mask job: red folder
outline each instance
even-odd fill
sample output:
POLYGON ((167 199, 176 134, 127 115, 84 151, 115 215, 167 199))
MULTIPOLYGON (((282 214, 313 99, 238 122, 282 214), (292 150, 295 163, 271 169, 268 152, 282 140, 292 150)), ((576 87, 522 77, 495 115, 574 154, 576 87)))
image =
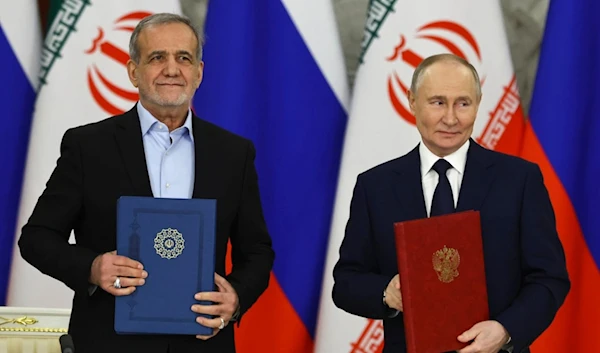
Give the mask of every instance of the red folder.
POLYGON ((489 313, 479 211, 467 211, 423 219, 394 223, 399 272, 404 313, 405 333, 408 353, 437 353, 462 349, 468 345, 457 340, 457 336, 477 323, 489 319, 489 313))

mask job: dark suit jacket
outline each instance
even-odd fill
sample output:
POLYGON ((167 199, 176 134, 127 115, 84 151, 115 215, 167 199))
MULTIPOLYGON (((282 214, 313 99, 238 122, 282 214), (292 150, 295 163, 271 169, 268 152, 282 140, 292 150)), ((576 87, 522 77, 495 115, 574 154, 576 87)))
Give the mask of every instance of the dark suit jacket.
MULTIPOLYGON (((152 196, 145 158, 140 125, 136 107, 128 112, 99 122, 68 130, 63 137, 60 158, 28 222, 23 228, 19 243, 23 258, 42 272, 63 282, 75 292, 69 329, 78 352, 94 353, 119 352, 175 353, 192 352, 235 352, 232 323, 214 337, 205 342, 189 336, 117 336, 114 331, 114 297, 100 288, 90 297, 88 290, 91 265, 96 256, 116 249, 116 201, 121 195, 152 196), (77 245, 68 245, 69 234, 74 229, 77 245)), ((267 287, 274 256, 262 211, 254 162, 255 151, 251 142, 194 116, 192 124, 195 144, 195 176, 193 198, 217 198, 216 272, 225 277, 225 258, 228 239, 232 244, 233 271, 226 277, 238 294, 242 314, 250 307, 267 287)))
MULTIPOLYGON (((512 337, 515 352, 528 352, 528 347, 537 336, 548 327, 565 298, 570 288, 563 250, 556 231, 554 212, 539 169, 536 165, 518 158, 487 150, 471 141, 456 211, 480 210, 490 316, 504 326, 512 337)), ((382 302, 382 294, 389 282, 398 272, 393 226, 397 222, 427 217, 422 188, 418 147, 406 155, 378 166, 358 176, 354 191, 346 233, 340 249, 340 258, 334 269, 333 299, 337 306, 352 314, 375 319, 384 319, 385 352, 406 352, 403 319, 402 313, 392 319, 382 302)))

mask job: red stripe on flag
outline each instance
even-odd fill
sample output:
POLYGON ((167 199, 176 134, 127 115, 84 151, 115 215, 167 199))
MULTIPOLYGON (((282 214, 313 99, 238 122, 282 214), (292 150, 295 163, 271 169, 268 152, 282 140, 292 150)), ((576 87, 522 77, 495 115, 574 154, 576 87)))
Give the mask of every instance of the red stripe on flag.
POLYGON ((504 93, 502 97, 498 102, 494 110, 489 112, 490 118, 482 134, 476 141, 484 147, 500 152, 517 156, 521 153, 522 147, 522 142, 525 125, 525 120, 521 105, 516 82, 516 76, 513 75, 510 82, 504 88, 504 93))
MULTIPOLYGON (((235 325, 235 334, 236 352, 241 353, 253 353, 257 352, 266 353, 313 353, 314 343, 309 333, 284 293, 273 273, 271 273, 269 285, 265 292, 243 317, 239 327, 235 325)), ((231 273, 231 246, 229 242, 226 259, 226 273, 231 273)))
POLYGON ((525 128, 522 157, 538 164, 542 171, 556 215, 558 232, 566 253, 567 267, 571 282, 571 290, 551 326, 532 345, 532 353, 555 352, 596 352, 600 344, 600 339, 598 319, 600 315, 600 305, 598 305, 598 293, 600 293, 600 272, 596 266, 587 246, 573 206, 563 186, 543 150, 531 125, 527 124, 525 128))
POLYGON ((243 317, 239 329, 236 325, 236 349, 238 353, 252 353, 256 352, 267 353, 313 353, 314 343, 306 328, 283 292, 275 276, 271 272, 269 287, 254 305, 243 317))

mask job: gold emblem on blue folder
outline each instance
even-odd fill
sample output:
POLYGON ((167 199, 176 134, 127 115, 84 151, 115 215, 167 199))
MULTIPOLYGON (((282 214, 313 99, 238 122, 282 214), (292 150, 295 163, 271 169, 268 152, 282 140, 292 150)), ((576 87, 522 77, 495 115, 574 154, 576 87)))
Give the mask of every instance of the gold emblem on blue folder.
POLYGON ((433 254, 432 258, 433 268, 437 274, 439 280, 444 283, 448 283, 452 282, 455 278, 459 276, 458 268, 460 263, 460 256, 458 250, 451 248, 447 248, 444 244, 444 248, 437 251, 433 254))
POLYGON ((181 233, 176 229, 171 228, 167 228, 158 233, 157 234, 154 240, 154 247, 157 254, 163 258, 168 259, 173 259, 178 257, 183 251, 185 247, 185 241, 181 233))

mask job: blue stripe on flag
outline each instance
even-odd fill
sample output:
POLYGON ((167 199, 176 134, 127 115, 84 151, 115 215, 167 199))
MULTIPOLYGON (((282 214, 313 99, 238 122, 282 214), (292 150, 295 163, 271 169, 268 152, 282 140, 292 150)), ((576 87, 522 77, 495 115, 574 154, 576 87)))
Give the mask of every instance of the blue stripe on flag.
POLYGON ((346 114, 323 75, 281 2, 244 0, 232 5, 225 1, 214 1, 210 3, 206 27, 207 36, 204 81, 196 94, 194 105, 198 115, 252 140, 257 148, 256 162, 265 214, 276 254, 274 272, 287 297, 306 326, 309 333, 314 337, 324 264, 346 120, 346 114))
POLYGON ((31 121, 35 98, 35 92, 9 43, 2 27, 0 27, 0 68, 2 72, 3 83, 0 87, 0 125, 4 127, 3 144, 7 152, 2 160, 0 178, 0 305, 5 305, 9 279, 11 261, 15 236, 15 227, 20 197, 22 181, 31 121))
POLYGON ((550 6, 530 114, 533 127, 551 163, 563 184, 573 204, 588 246, 597 264, 600 268, 600 217, 596 214, 600 208, 600 188, 598 181, 600 174, 600 139, 596 136, 600 131, 600 34, 600 23, 597 19, 600 9, 600 3, 596 0, 553 0, 550 6))

